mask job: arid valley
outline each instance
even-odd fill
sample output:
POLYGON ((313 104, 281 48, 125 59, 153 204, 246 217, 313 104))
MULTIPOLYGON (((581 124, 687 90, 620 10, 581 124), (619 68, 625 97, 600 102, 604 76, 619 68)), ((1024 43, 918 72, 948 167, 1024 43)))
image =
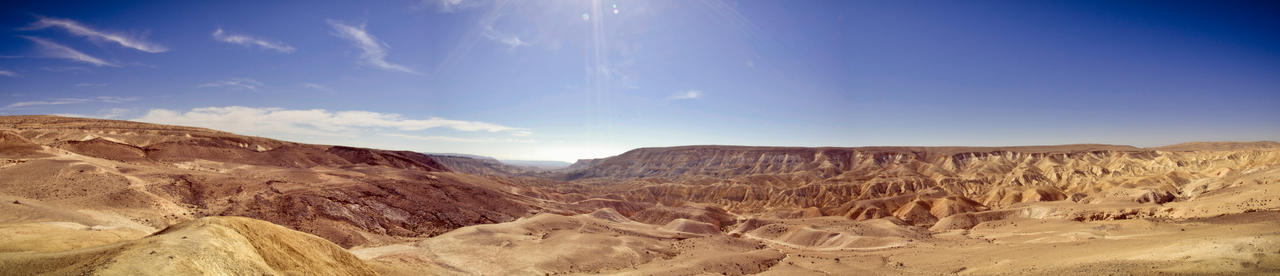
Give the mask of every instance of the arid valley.
POLYGON ((103 275, 267 274, 290 275, 549 275, 600 274, 653 275, 756 274, 779 275, 834 274, 838 275, 1205 274, 1280 274, 1280 142, 1190 143, 1151 148, 1108 145, 1075 145, 1020 147, 897 147, 819 148, 704 146, 636 149, 610 158, 580 161, 562 170, 521 167, 479 158, 296 143, 189 127, 51 116, 0 117, 0 262, 4 274, 103 275))
POLYGON ((656 275, 1276 275, 1280 270, 1280 1, 872 0, 310 0, 130 1, 0 0, 0 276, 53 275, 389 275, 656 275))

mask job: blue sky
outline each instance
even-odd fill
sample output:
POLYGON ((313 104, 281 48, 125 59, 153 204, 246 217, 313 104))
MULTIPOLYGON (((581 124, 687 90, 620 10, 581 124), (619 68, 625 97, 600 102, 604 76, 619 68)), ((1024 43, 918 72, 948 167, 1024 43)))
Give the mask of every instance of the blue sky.
POLYGON ((198 126, 301 142, 485 155, 506 159, 563 160, 603 157, 639 147, 708 144, 795 146, 962 145, 973 146, 1096 143, 1154 146, 1188 141, 1280 140, 1280 5, 1267 1, 1172 2, 1168 1, 509 1, 435 0, 427 1, 225 1, 89 2, 36 1, 4 4, 0 24, 0 114, 59 114, 198 126))

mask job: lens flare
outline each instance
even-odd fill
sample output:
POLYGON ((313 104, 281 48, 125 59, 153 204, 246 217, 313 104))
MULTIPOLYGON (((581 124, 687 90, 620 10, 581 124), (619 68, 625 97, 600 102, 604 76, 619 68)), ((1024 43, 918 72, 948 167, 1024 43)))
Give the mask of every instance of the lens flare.
POLYGON ((588 13, 583 13, 581 16, 581 17, 583 20, 584 21, 589 21, 590 19, 590 14, 588 13))

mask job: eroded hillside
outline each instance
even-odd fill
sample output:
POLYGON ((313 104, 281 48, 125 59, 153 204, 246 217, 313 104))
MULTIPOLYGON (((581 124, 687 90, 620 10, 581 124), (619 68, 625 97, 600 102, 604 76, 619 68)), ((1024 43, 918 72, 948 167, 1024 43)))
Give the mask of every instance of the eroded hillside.
POLYGON ((159 229, 172 224, 210 215, 234 215, 261 219, 320 236, 344 246, 392 241, 402 238, 436 235, 462 226, 508 221, 544 209, 543 200, 516 194, 522 189, 489 178, 453 173, 431 157, 419 153, 293 143, 196 128, 119 121, 83 119, 48 116, 0 117, 0 158, 4 158, 0 170, 0 197, 16 202, 5 207, 67 212, 88 222, 138 229, 159 229))
POLYGON ((903 147, 813 148, 702 146, 637 149, 614 157, 584 160, 560 170, 532 170, 479 159, 349 147, 301 144, 197 128, 50 116, 0 116, 0 266, 11 271, 62 274, 124 274, 144 270, 159 274, 316 274, 463 275, 628 274, 632 275, 977 274, 1272 273, 1280 273, 1280 171, 1280 144, 1273 142, 1239 143, 1191 143, 1155 148, 1103 145, 1015 147, 903 147))
POLYGON ((1269 142, 1242 144, 1229 143, 1176 146, 1146 149, 1125 146, 1087 145, 988 148, 972 147, 771 148, 761 147, 700 146, 638 149, 563 172, 561 176, 578 183, 561 191, 601 195, 627 202, 644 202, 676 205, 684 201, 714 204, 741 213, 791 211, 781 216, 842 216, 857 219, 867 219, 894 216, 912 223, 928 225, 941 218, 955 214, 1000 209, 1026 202, 1063 201, 1086 203, 1142 203, 1156 205, 1195 198, 1208 191, 1246 184, 1256 173, 1275 170, 1280 161, 1280 143, 1269 142))

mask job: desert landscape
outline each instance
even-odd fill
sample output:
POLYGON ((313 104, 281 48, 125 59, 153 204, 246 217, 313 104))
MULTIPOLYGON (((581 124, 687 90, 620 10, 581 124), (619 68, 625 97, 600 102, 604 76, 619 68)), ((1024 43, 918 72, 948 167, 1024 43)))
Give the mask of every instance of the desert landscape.
POLYGON ((523 167, 475 158, 288 142, 191 127, 53 116, 9 116, 0 118, 0 261, 6 275, 272 274, 291 275, 555 275, 594 274, 659 275, 796 275, 819 274, 851 275, 1194 274, 1280 274, 1280 142, 1197 142, 1150 148, 1110 145, 1073 145, 1017 147, 886 147, 830 148, 702 146, 635 149, 613 157, 582 161, 560 170, 523 167))
POLYGON ((652 0, 120 1, 0 0, 0 275, 656 275, 1280 275, 1280 1, 1042 1, 652 0))

